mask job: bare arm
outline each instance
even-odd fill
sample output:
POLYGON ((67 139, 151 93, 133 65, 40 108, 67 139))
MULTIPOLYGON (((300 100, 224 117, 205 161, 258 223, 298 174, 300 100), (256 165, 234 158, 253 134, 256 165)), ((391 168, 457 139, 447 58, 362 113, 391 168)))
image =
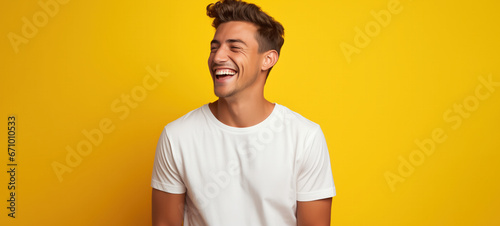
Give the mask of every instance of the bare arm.
POLYGON ((161 191, 153 188, 152 195, 152 226, 180 226, 182 225, 184 210, 185 194, 173 194, 161 191))
POLYGON ((319 200, 303 202, 297 201, 297 226, 330 226, 331 208, 332 198, 328 198, 319 200))

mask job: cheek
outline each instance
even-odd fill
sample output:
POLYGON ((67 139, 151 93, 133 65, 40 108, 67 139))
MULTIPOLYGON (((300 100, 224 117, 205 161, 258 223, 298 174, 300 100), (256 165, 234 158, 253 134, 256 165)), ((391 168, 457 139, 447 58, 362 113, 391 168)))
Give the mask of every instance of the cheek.
POLYGON ((247 63, 247 70, 251 71, 253 73, 259 70, 259 64, 257 59, 252 59, 254 60, 249 60, 247 63))
POLYGON ((209 68, 211 68, 212 60, 213 58, 211 53, 207 61, 209 68))

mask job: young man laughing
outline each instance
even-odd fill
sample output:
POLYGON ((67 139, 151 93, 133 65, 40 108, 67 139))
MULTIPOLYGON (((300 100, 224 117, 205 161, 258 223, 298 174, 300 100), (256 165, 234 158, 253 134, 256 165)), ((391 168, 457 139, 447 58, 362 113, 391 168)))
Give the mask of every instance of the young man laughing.
POLYGON ((284 30, 281 24, 265 13, 256 5, 234 0, 222 0, 207 6, 207 15, 215 20, 212 25, 217 29, 210 45, 209 68, 217 101, 205 105, 168 124, 161 133, 156 151, 151 184, 153 188, 152 201, 153 225, 235 225, 330 225, 331 200, 335 193, 327 145, 320 126, 283 106, 264 99, 264 85, 271 69, 277 63, 284 40, 284 30))

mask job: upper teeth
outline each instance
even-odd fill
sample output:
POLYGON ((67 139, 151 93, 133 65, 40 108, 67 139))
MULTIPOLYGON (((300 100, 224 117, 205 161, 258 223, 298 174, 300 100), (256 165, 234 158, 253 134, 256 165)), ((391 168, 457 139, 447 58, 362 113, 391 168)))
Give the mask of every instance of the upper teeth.
POLYGON ((217 70, 215 74, 218 75, 233 75, 237 73, 231 70, 217 70))

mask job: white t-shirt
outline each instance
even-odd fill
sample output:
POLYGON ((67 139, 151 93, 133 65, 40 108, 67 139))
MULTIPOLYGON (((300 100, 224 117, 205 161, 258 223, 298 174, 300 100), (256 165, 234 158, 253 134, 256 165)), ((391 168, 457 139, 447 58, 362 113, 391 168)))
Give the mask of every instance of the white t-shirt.
POLYGON ((222 226, 269 225, 273 226, 288 225, 296 225, 296 202, 317 200, 335 196, 336 192, 332 175, 329 155, 326 142, 320 126, 283 106, 276 104, 272 112, 264 121, 251 127, 239 128, 226 125, 213 116, 207 104, 166 125, 159 139, 155 156, 151 186, 156 189, 170 193, 179 194, 186 193, 186 201, 184 219, 184 225, 211 225, 222 226))

